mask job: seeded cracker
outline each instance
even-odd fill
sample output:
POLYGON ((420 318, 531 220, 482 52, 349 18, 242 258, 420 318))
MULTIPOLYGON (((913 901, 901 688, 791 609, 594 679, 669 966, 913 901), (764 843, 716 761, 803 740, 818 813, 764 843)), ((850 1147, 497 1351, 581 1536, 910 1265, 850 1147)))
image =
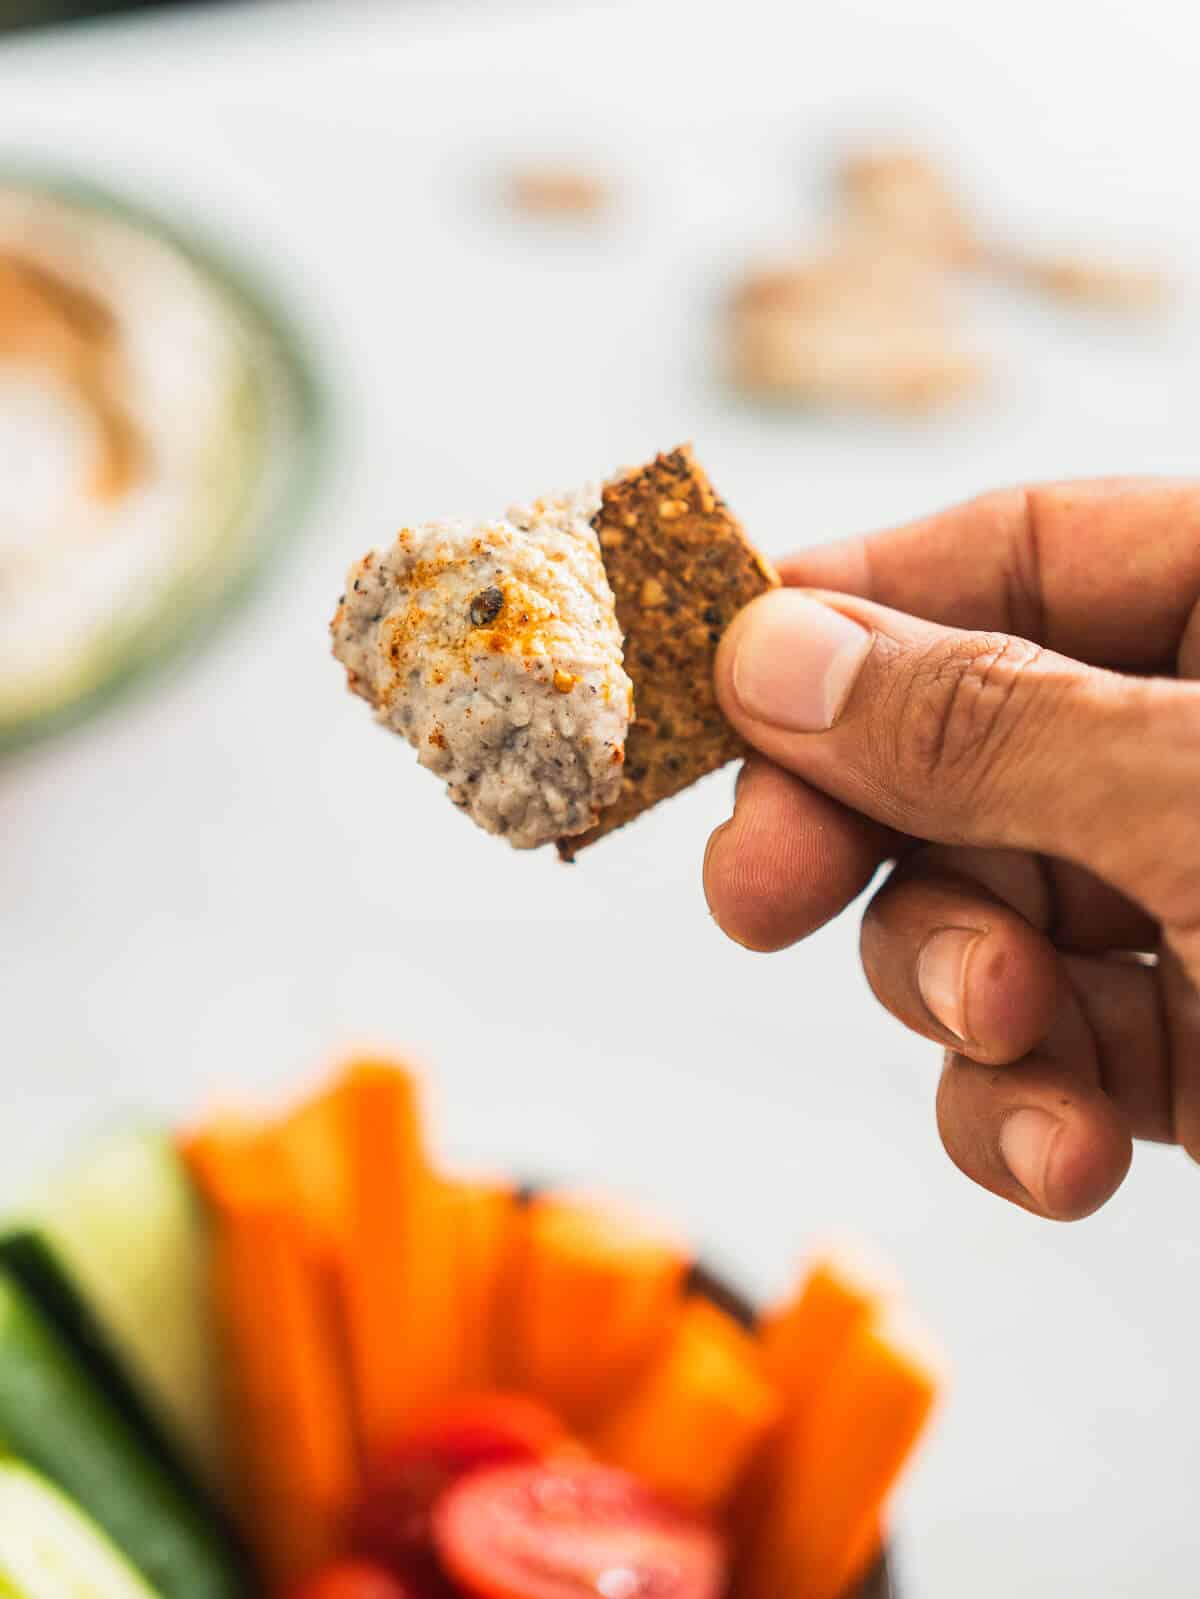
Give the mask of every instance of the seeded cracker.
POLYGON ((634 685, 635 719, 627 735, 622 791, 591 830, 558 842, 564 859, 741 754, 746 747, 719 710, 713 684, 714 657, 722 632, 742 606, 780 581, 767 561, 752 548, 738 522, 714 490, 686 445, 608 483, 592 523, 599 536, 606 572, 615 597, 617 620, 625 636, 623 665, 634 685))

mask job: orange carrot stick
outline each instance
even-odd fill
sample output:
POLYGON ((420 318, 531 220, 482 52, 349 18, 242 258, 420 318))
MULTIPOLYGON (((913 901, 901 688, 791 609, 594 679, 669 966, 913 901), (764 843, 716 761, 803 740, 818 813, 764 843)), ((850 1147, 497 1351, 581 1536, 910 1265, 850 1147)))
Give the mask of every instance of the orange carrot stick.
POLYGON ((229 1409, 227 1433, 246 1531, 270 1585, 287 1585, 308 1573, 337 1550, 345 1516, 357 1489, 357 1468, 349 1422, 349 1408, 328 1320, 328 1303, 310 1252, 308 1232, 291 1206, 276 1147, 263 1135, 241 1146, 242 1171, 233 1139, 205 1144, 206 1171, 216 1197, 213 1281, 217 1327, 223 1347, 229 1409))
POLYGON ((742 1472, 780 1412, 779 1396, 762 1374, 759 1346, 726 1314, 705 1301, 692 1300, 685 1307, 673 1337, 626 1399, 598 1430, 593 1441, 600 1457, 631 1471, 672 1502, 697 1513, 713 1513, 728 1499, 742 1472))
POLYGON ((453 1386, 460 1342, 453 1312, 456 1257, 453 1205, 444 1182, 431 1170, 423 1147, 415 1083, 407 1073, 388 1063, 368 1061, 353 1065, 341 1078, 337 1092, 346 1174, 346 1240, 343 1287, 349 1351, 361 1431, 368 1453, 388 1446, 414 1415, 453 1386))
POLYGON ((813 1402, 807 1425, 787 1444, 763 1550, 765 1560, 751 1593, 794 1596, 798 1599, 838 1599, 872 1559, 886 1503, 927 1422, 941 1384, 941 1362, 931 1351, 928 1338, 897 1310, 861 1325, 813 1402))
POLYGON ((266 1204, 273 1193, 275 1175, 266 1154, 268 1142, 264 1123, 239 1114, 222 1113, 208 1122, 181 1134, 178 1140, 178 1148, 203 1198, 209 1207, 219 1213, 242 1207, 256 1200, 266 1204))
POLYGON ((278 1123, 273 1131, 296 1210, 309 1234, 312 1249, 333 1269, 344 1256, 348 1235, 348 1180, 345 1145, 341 1133, 339 1096, 336 1088, 327 1088, 295 1105, 278 1123))
POLYGON ((815 1258, 796 1295, 764 1318, 761 1332, 765 1369, 784 1394, 790 1416, 798 1414, 820 1389, 850 1340, 865 1322, 877 1316, 899 1292, 893 1274, 857 1247, 838 1246, 815 1258))
POLYGON ((790 1491, 783 1483, 785 1457, 795 1452, 814 1403, 846 1349, 859 1330, 880 1316, 899 1291, 894 1274, 857 1245, 830 1245, 814 1257, 795 1294, 764 1316, 760 1333, 765 1372, 783 1397, 783 1414, 775 1434, 767 1440, 738 1497, 733 1518, 737 1534, 739 1582, 735 1585, 752 1599, 773 1599, 770 1585, 780 1556, 771 1546, 786 1525, 787 1509, 780 1499, 790 1491))
POLYGON ((625 1220, 563 1197, 545 1196, 534 1200, 524 1222, 512 1297, 512 1356, 517 1384, 542 1397, 575 1428, 585 1429, 599 1422, 670 1337, 680 1313, 680 1290, 687 1263, 683 1252, 672 1240, 656 1237, 625 1220))
POLYGON ((512 1265, 517 1211, 513 1189, 499 1184, 456 1182, 447 1185, 447 1201, 452 1211, 452 1229, 457 1255, 457 1326, 459 1341, 456 1386, 469 1392, 497 1387, 503 1379, 501 1353, 501 1298, 512 1265))
POLYGON ((254 1528, 254 1551, 264 1567, 275 1563, 274 1550, 264 1549, 271 1514, 269 1388, 263 1348, 245 1336, 254 1307, 246 1300, 255 1243, 251 1233, 214 1226, 210 1258, 210 1276, 214 1330, 220 1357, 218 1364, 225 1473, 229 1481, 229 1502, 237 1519, 248 1532, 254 1528))
POLYGON ((460 1209, 451 1183, 427 1170, 414 1185, 411 1216, 411 1231, 406 1248, 409 1306, 402 1330, 404 1362, 408 1377, 406 1406, 401 1419, 407 1424, 422 1410, 453 1392, 459 1383, 466 1335, 461 1289, 462 1260, 459 1233, 460 1209))

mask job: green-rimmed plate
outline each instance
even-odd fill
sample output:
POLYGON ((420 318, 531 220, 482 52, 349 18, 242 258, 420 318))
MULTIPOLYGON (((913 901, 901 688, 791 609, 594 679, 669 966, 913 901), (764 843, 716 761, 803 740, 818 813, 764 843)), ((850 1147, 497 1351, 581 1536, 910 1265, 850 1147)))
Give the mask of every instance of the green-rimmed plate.
POLYGON ((205 243, 123 199, 69 179, 0 170, 0 267, 16 287, 6 308, 0 272, 0 753, 79 718, 225 615, 311 497, 325 433, 324 408, 313 362, 302 339, 267 293, 205 243), (96 388, 118 395, 136 441, 138 466, 125 490, 105 496, 95 493, 96 388), (112 354, 97 362, 90 334, 109 312, 112 354))

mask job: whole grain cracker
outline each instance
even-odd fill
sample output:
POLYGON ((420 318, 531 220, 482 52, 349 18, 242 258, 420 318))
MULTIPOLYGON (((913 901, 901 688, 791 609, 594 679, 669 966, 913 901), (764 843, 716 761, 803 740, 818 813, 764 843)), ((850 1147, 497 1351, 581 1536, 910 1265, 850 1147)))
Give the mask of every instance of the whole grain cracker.
POLYGON ((713 676, 715 656, 722 633, 743 605, 780 582, 771 565, 750 545, 739 522, 716 494, 689 446, 683 446, 605 484, 600 512, 593 518, 625 640, 624 663, 635 689, 635 717, 626 742, 625 780, 621 794, 588 832, 558 842, 559 855, 569 861, 583 848, 741 754, 746 748, 717 705, 713 676))

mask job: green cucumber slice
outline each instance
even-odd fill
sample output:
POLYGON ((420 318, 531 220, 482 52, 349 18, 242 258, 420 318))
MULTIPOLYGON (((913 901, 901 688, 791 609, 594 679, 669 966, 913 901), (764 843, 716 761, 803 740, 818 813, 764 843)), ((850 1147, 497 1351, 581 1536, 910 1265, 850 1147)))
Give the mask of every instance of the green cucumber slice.
POLYGON ((183 1488, 190 1491, 193 1482, 159 1421, 118 1356, 110 1338, 78 1291, 46 1237, 31 1228, 18 1228, 0 1236, 0 1269, 7 1270, 51 1321, 98 1388, 110 1397, 146 1449, 183 1488))
MULTIPOLYGON (((145 1436, 165 1439, 212 1490, 221 1481, 217 1368, 209 1311, 206 1223, 172 1139, 154 1129, 116 1131, 93 1142, 49 1182, 27 1210, 24 1225, 38 1235, 47 1253, 90 1313, 92 1330, 82 1329, 84 1343, 107 1345, 143 1402, 131 1404, 108 1370, 105 1383, 145 1436)), ((78 1314, 60 1304, 49 1308, 79 1348, 78 1314)))
POLYGON ((100 1528, 165 1599, 234 1599, 246 1590, 237 1556, 196 1503, 187 1496, 142 1445, 138 1435, 108 1395, 95 1386, 67 1342, 14 1277, 0 1269, 0 1439, 9 1450, 61 1487, 100 1528))
POLYGON ((42 1478, 17 1461, 0 1461, 0 1596, 4 1599, 158 1599, 154 1592, 103 1535, 71 1503, 42 1478))

